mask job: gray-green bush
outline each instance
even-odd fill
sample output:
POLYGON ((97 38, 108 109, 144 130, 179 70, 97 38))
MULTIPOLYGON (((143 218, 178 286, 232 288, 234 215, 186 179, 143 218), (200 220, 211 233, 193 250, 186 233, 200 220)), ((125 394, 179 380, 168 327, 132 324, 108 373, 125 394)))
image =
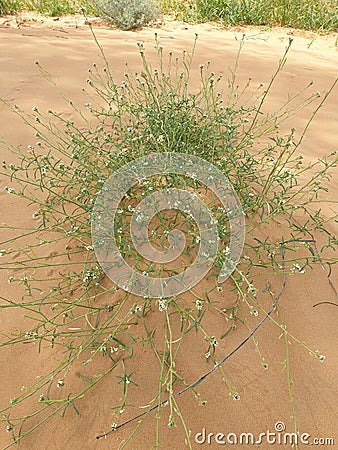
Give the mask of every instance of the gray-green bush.
POLYGON ((102 0, 95 3, 98 10, 104 19, 115 24, 115 25, 123 30, 128 30, 137 28, 148 24, 158 18, 159 12, 158 8, 152 0, 102 0))

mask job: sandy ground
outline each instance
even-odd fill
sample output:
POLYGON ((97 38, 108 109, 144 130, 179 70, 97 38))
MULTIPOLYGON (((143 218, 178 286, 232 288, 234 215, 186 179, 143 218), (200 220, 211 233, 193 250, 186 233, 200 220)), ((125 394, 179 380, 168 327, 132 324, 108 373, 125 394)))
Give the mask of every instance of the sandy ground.
MULTIPOLYGON (((271 107, 281 103, 288 95, 314 81, 313 91, 326 92, 334 81, 337 71, 337 48, 334 35, 320 36, 282 29, 267 30, 256 28, 224 30, 212 25, 195 26, 166 21, 156 29, 146 29, 134 32, 125 32, 95 25, 95 31, 117 77, 123 74, 125 61, 137 69, 140 63, 136 43, 143 41, 151 56, 155 30, 164 48, 176 51, 191 48, 196 31, 199 36, 194 65, 211 60, 214 72, 225 71, 233 64, 238 47, 236 40, 245 32, 247 37, 239 68, 239 80, 244 81, 251 76, 256 83, 268 81, 292 34, 294 38, 293 49, 269 99, 271 107)), ((77 104, 84 105, 86 99, 80 88, 85 86, 88 66, 100 61, 98 49, 82 18, 44 19, 23 13, 16 18, 0 18, 0 97, 18 105, 28 112, 35 105, 43 109, 50 107, 72 118, 66 103, 40 75, 34 63, 35 59, 51 73, 61 90, 77 104)), ((199 385, 200 396, 208 401, 204 407, 198 407, 195 399, 188 393, 178 399, 192 437, 204 429, 213 433, 265 432, 274 430, 274 423, 284 421, 288 433, 293 430, 286 378, 280 363, 285 356, 284 343, 278 338, 280 330, 267 321, 256 335, 269 366, 269 370, 263 370, 252 343, 248 344, 224 365, 224 370, 241 396, 240 401, 233 401, 218 372, 199 385)), ((290 350, 290 365, 299 430, 314 437, 335 437, 337 420, 336 360, 337 355, 335 341, 338 308, 332 305, 312 306, 319 301, 337 302, 336 297, 321 269, 317 268, 302 278, 290 278, 281 301, 282 313, 290 331, 312 348, 326 355, 326 361, 322 365, 299 346, 292 343, 290 350)), ((114 419, 111 409, 118 394, 111 381, 107 379, 78 403, 80 418, 69 410, 64 418, 56 417, 23 441, 20 448, 29 450, 62 449, 116 449, 133 429, 129 426, 103 440, 95 440, 96 435, 107 430, 114 419)), ((2 349, 1 360, 0 408, 17 395, 22 385, 26 386, 49 368, 53 354, 47 348, 39 355, 35 346, 23 345, 12 350, 2 349)), ((334 90, 306 135, 301 151, 308 162, 327 153, 337 147, 337 119, 338 89, 334 90)), ((11 144, 26 146, 33 140, 31 131, 4 106, 0 106, 0 132, 11 144)), ((18 198, 10 199, 2 190, 0 194, 2 223, 32 225, 31 212, 18 198)), ((143 387, 134 392, 132 399, 135 405, 146 405, 152 397, 156 385, 150 356, 140 351, 142 365, 139 380, 143 387)), ((164 409, 161 448, 179 450, 186 448, 182 428, 168 429, 164 409)), ((181 368, 186 378, 193 381, 202 373, 193 340, 190 340, 181 368)), ((147 450, 154 444, 154 413, 148 419, 128 448, 147 450)), ((27 319, 7 310, 1 317, 1 330, 25 329, 27 319)), ((1 272, 1 296, 20 296, 20 292, 6 282, 9 275, 1 272)), ((291 123, 298 131, 304 126, 312 111, 310 107, 300 112, 291 123)), ((338 178, 336 172, 325 199, 337 200, 338 178)), ((4 428, 0 430, 0 441, 2 448, 9 442, 4 428)), ((217 443, 193 444, 193 448, 218 448, 217 443)), ((225 352, 237 344, 238 335, 227 342, 225 352)), ((273 444, 264 443, 251 448, 274 448, 273 444)), ((325 203, 324 211, 327 215, 333 212, 325 203)), ((276 291, 281 280, 273 280, 276 291)), ((9 158, 2 150, 1 160, 9 158)), ((128 410, 119 420, 127 419, 128 410)), ((338 282, 337 276, 333 273, 332 281, 338 282)), ((97 371, 107 368, 107 361, 97 371)))

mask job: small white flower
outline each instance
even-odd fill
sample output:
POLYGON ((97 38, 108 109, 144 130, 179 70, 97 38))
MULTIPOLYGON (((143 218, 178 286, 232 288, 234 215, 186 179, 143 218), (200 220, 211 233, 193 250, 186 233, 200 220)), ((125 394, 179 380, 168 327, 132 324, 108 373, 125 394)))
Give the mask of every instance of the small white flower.
POLYGON ((4 256, 6 254, 6 250, 2 249, 4 250, 0 250, 0 257, 4 256))
POLYGON ((319 355, 319 360, 320 362, 324 362, 326 358, 326 356, 324 355, 319 355))
POLYGON ((167 309, 167 306, 163 300, 159 300, 158 305, 159 303, 159 311, 162 312, 162 311, 167 309))
POLYGON ((255 285, 249 284, 248 288, 247 289, 248 293, 252 295, 254 297, 256 297, 257 293, 257 289, 253 286, 255 285))
POLYGON ((64 386, 64 381, 61 379, 57 381, 57 387, 59 388, 63 386, 64 386))
POLYGON ((138 215, 137 216, 135 220, 137 222, 142 222, 144 219, 144 215, 145 214, 141 213, 138 215))
POLYGON ((211 345, 214 347, 218 346, 218 342, 216 338, 214 337, 213 336, 210 340, 211 345))
POLYGON ((297 269, 299 273, 305 273, 305 270, 303 269, 302 268, 298 263, 294 263, 296 264, 292 264, 294 265, 290 267, 290 272, 294 274, 297 269))
POLYGON ((139 305, 135 305, 133 309, 131 310, 131 314, 136 314, 137 312, 142 310, 142 309, 139 305))
POLYGON ((203 302, 199 299, 197 299, 195 303, 197 308, 197 310, 202 310, 203 306, 203 302))

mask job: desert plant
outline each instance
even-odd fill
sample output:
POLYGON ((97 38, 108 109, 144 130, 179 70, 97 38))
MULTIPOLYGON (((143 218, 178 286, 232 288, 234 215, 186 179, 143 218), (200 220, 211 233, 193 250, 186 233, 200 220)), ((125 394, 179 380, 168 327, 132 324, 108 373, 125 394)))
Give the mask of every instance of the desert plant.
POLYGON ((12 13, 16 11, 20 8, 20 1, 16 0, 0 0, 0 15, 3 15, 12 13))
MULTIPOLYGON (((234 400, 240 399, 232 377, 223 370, 223 364, 246 342, 252 342, 264 369, 269 366, 253 334, 267 319, 281 329, 286 345, 285 368, 291 405, 294 410, 287 353, 289 342, 294 341, 321 362, 325 358, 289 332, 281 316, 270 315, 276 308, 289 276, 301 275, 315 264, 330 267, 336 262, 328 252, 337 247, 337 239, 328 229, 320 211, 313 209, 338 160, 335 151, 306 166, 298 152, 306 130, 333 87, 322 97, 312 90, 311 82, 303 91, 292 95, 273 113, 263 113, 263 107, 272 86, 285 63, 291 40, 268 85, 251 89, 251 80, 240 89, 236 80, 237 61, 226 83, 211 70, 210 63, 192 66, 195 42, 192 53, 184 52, 180 58, 164 50, 156 38, 157 68, 148 63, 143 43, 138 44, 142 67, 138 74, 127 70, 122 82, 114 79, 102 50, 103 68, 94 63, 89 70, 89 100, 86 105, 90 118, 69 101, 78 118, 74 122, 51 110, 45 115, 35 105, 31 114, 5 102, 35 132, 36 140, 25 149, 4 145, 12 150, 16 161, 4 161, 1 174, 9 179, 5 188, 8 194, 18 196, 34 206, 33 218, 37 224, 32 226, 2 225, 13 234, 1 243, 2 270, 10 270, 9 283, 17 283, 25 290, 22 299, 1 297, 0 309, 14 308, 29 314, 31 327, 2 335, 1 347, 14 347, 23 342, 37 343, 41 352, 48 347, 55 357, 55 367, 28 386, 0 412, 13 439, 5 448, 19 442, 56 414, 65 412, 69 407, 77 412, 86 393, 111 373, 116 375, 116 392, 121 389, 121 400, 112 406, 118 418, 102 437, 121 427, 121 414, 134 414, 129 399, 130 391, 142 385, 142 368, 132 368, 132 362, 140 356, 140 349, 146 347, 148 357, 154 360, 153 371, 155 390, 143 413, 137 415, 138 422, 121 447, 128 445, 153 410, 157 410, 155 444, 159 448, 164 405, 168 405, 167 424, 171 427, 180 422, 188 444, 192 448, 187 419, 181 412, 177 397, 190 391, 202 405, 196 389, 203 380, 217 369, 221 371, 226 388, 234 400), (138 203, 159 188, 180 188, 196 194, 212 213, 221 240, 214 267, 202 285, 197 285, 180 295, 157 299, 132 295, 110 282, 97 261, 91 237, 94 203, 110 175, 136 159, 154 152, 163 156, 169 152, 202 158, 212 163, 231 181, 241 200, 247 221, 247 238, 240 262, 223 286, 217 282, 218 273, 227 257, 229 240, 229 213, 194 174, 164 174, 142 179, 126 193, 117 212, 114 234, 122 255, 140 272, 153 276, 178 273, 195 259, 200 241, 198 230, 185 211, 157 213, 150 225, 152 243, 164 252, 170 230, 176 226, 186 234, 186 246, 181 258, 172 267, 144 260, 133 247, 129 234, 130 223, 138 203), (185 361, 184 344, 193 334, 195 355, 201 362, 201 377, 192 384, 181 375, 181 368, 185 361), (294 114, 313 102, 317 102, 306 129, 297 137, 294 129, 282 136, 278 128, 294 114), (81 386, 72 387, 72 373, 77 362, 81 365, 81 386), (199 90, 190 91, 190 79, 194 70, 200 81, 199 90), (238 346, 232 339, 238 329, 247 332, 247 336, 238 346), (27 399, 36 399, 36 409, 22 413, 27 399), (102 357, 107 364, 98 376, 97 361, 102 357), (314 235, 320 233, 325 241, 318 250, 314 235), (157 330, 156 323, 163 324, 163 333, 157 330), (274 289, 264 280, 273 279, 274 289)), ((42 74, 53 83, 52 77, 36 62, 42 74)))
POLYGON ((175 18, 173 19, 179 20, 192 21, 192 22, 196 20, 196 0, 188 0, 184 1, 176 0, 157 0, 158 4, 163 14, 169 14, 175 18))
POLYGON ((239 24, 244 24, 267 25, 271 26, 276 25, 287 26, 312 30, 338 30, 338 11, 336 2, 332 1, 317 1, 313 0, 301 1, 281 0, 277 1, 265 0, 239 0, 197 0, 196 5, 196 13, 199 20, 214 20, 221 21, 224 25, 231 26, 239 24))
POLYGON ((27 10, 46 15, 53 16, 68 14, 76 14, 84 11, 88 14, 98 15, 98 12, 93 4, 93 2, 85 0, 78 1, 74 0, 63 0, 59 1, 53 0, 0 0, 0 15, 11 13, 22 10, 27 10))
POLYGON ((159 13, 158 9, 153 0, 103 0, 94 3, 104 19, 115 24, 115 25, 123 30, 128 30, 137 28, 148 24, 157 19, 159 13))

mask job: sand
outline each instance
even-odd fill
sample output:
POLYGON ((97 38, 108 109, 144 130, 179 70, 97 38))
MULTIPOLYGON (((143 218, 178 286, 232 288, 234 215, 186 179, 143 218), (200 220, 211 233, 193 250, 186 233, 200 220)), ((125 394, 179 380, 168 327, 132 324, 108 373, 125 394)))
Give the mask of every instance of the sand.
MULTIPOLYGON (((283 101, 289 93, 305 87, 312 80, 315 84, 311 89, 325 93, 335 80, 337 69, 337 48, 335 35, 322 36, 286 29, 240 28, 225 30, 213 24, 196 26, 166 20, 156 27, 131 32, 109 29, 93 19, 96 36, 103 47, 116 77, 122 76, 125 62, 135 69, 140 65, 136 42, 143 41, 151 56, 155 31, 163 47, 175 51, 191 48, 196 31, 199 36, 194 65, 211 60, 214 72, 225 72, 233 64, 238 47, 237 39, 246 33, 246 43, 240 60, 239 80, 244 81, 251 76, 256 83, 268 82, 291 36, 295 39, 288 60, 273 89, 268 104, 272 108, 283 101)), ((0 18, 0 96, 28 111, 35 105, 42 109, 52 107, 68 118, 73 117, 68 106, 56 91, 42 78, 34 64, 35 59, 50 73, 63 93, 83 108, 86 98, 81 90, 87 77, 87 69, 95 62, 100 62, 98 49, 88 28, 81 17, 73 18, 47 19, 24 12, 16 18, 0 18)), ((257 434, 274 430, 275 422, 283 422, 288 432, 293 431, 286 377, 281 363, 285 357, 284 339, 278 339, 281 331, 268 320, 255 335, 269 367, 264 371, 251 341, 225 363, 224 370, 240 396, 240 401, 234 401, 218 371, 198 386, 198 390, 207 403, 199 407, 192 394, 186 393, 177 400, 186 417, 194 448, 219 448, 216 442, 200 444, 194 442, 194 436, 205 429, 208 434, 249 432, 257 434)), ((294 342, 290 348, 290 367, 299 430, 314 437, 335 437, 337 418, 336 361, 337 355, 335 343, 337 308, 329 303, 313 308, 318 301, 337 302, 336 295, 326 279, 326 272, 319 267, 304 275, 290 277, 280 302, 282 312, 289 331, 326 356, 325 363, 320 363, 294 342)), ((77 403, 81 417, 69 410, 63 419, 58 415, 23 440, 21 448, 29 450, 62 449, 117 449, 133 428, 129 424, 106 439, 96 440, 96 435, 105 432, 116 419, 111 409, 119 395, 112 374, 77 403)), ((0 407, 7 406, 9 399, 18 395, 21 387, 29 385, 52 366, 52 350, 45 348, 40 355, 35 344, 18 345, 14 349, 3 348, 1 355, 0 407)), ((305 159, 310 162, 337 147, 337 116, 338 92, 336 88, 316 117, 304 140, 301 151, 305 159)), ((118 417, 120 422, 141 411, 138 406, 147 405, 156 391, 156 377, 152 370, 153 361, 148 351, 140 349, 137 369, 139 373, 138 380, 142 387, 132 392, 132 400, 136 407, 118 417)), ((31 130, 0 104, 0 134, 13 145, 27 146, 34 139, 31 130)), ((31 209, 17 197, 10 197, 1 189, 1 222, 28 226, 32 225, 31 209)), ((188 338, 186 360, 182 359, 180 369, 186 378, 194 382, 203 372, 193 338, 188 338)), ((170 430, 166 425, 167 408, 162 413, 161 448, 179 450, 186 448, 182 426, 170 430)), ((151 414, 127 448, 142 450, 150 449, 155 441, 155 412, 151 414)), ((26 330, 28 319, 7 309, 1 316, 1 332, 26 330)), ((1 272, 1 296, 18 298, 22 292, 7 283, 8 273, 1 272)), ((310 115, 313 107, 308 107, 294 116, 290 125, 301 131, 310 115)), ((337 200, 338 180, 337 171, 331 181, 326 200, 337 200)), ((224 347, 225 354, 239 342, 239 336, 233 336, 224 347)), ((9 441, 4 424, 0 434, 0 442, 3 448, 9 441)), ((67 380, 67 384, 76 384, 79 379, 76 369, 67 380)), ((322 203, 325 216, 332 214, 333 204, 322 203)), ((97 373, 110 367, 106 359, 96 367, 97 373)), ((276 292, 282 281, 279 277, 271 282, 276 292)), ((250 448, 274 448, 273 444, 264 443, 250 448)), ((1 161, 10 158, 6 150, 1 150, 1 161)), ((337 270, 331 276, 332 282, 338 283, 337 270)))

